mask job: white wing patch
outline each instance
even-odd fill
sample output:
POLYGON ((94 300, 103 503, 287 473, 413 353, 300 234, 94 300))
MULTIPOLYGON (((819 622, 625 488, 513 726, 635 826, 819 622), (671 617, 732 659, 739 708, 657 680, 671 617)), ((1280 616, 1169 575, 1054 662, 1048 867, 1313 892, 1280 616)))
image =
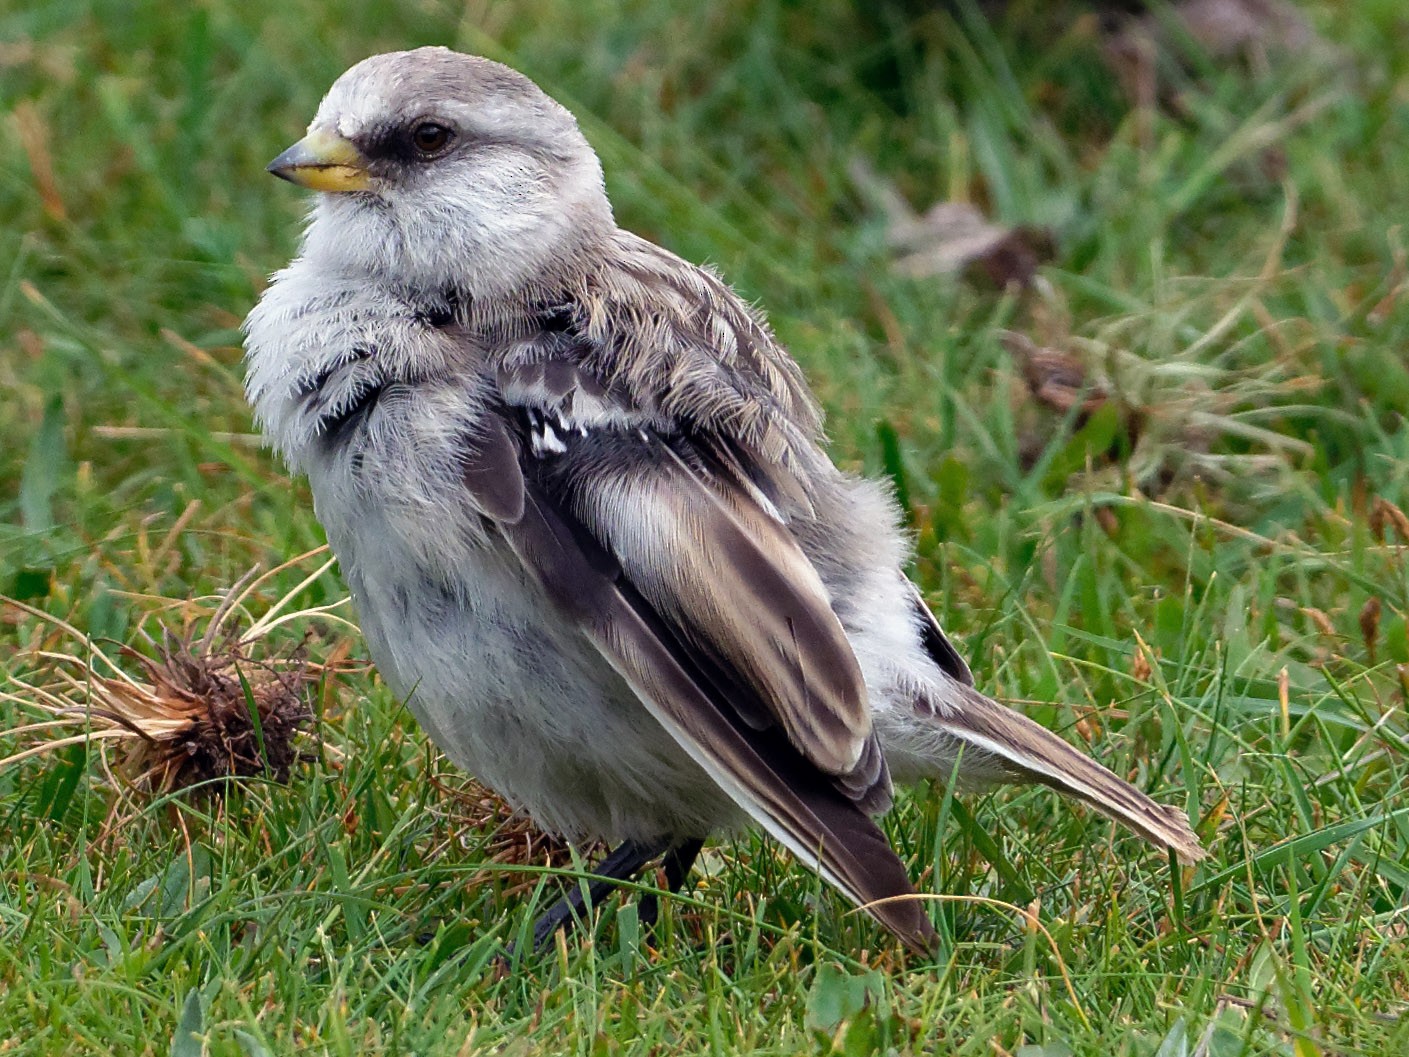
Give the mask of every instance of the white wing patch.
MULTIPOLYGON (((559 434, 555 424, 543 415, 530 413, 529 439, 532 453, 539 457, 566 454, 568 447, 559 434)), ((585 435, 585 428, 579 431, 585 435)))

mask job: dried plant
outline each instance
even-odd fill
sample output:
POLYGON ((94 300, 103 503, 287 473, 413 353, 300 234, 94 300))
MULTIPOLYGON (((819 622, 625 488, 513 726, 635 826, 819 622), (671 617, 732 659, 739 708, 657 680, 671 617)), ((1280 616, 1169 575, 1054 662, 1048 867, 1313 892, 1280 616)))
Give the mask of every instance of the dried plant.
MULTIPOLYGON (((1296 459, 1308 456, 1312 448, 1305 440, 1262 424, 1271 417, 1294 410, 1292 400, 1322 384, 1316 377, 1292 374, 1280 361, 1249 367, 1227 367, 1201 362, 1194 355, 1155 360, 1108 341, 1070 337, 1064 351, 1039 346, 1021 334, 1007 332, 999 336, 1020 367, 1026 389, 1040 406, 1058 414, 1075 413, 1078 428, 1097 410, 1113 403, 1127 453, 1114 477, 1157 492, 1177 480, 1197 478, 1215 483, 1275 476, 1296 459), (1240 441, 1240 449, 1229 449, 1227 440, 1240 441)), ((1104 467, 1098 463, 1091 468, 1100 476, 1104 467)), ((1044 428, 1037 436, 1050 436, 1044 428)))
POLYGON ((285 653, 268 652, 269 632, 287 623, 312 618, 352 625, 334 612, 343 602, 285 613, 294 599, 333 564, 329 559, 256 618, 245 607, 259 586, 280 572, 325 551, 321 547, 256 577, 253 570, 220 596, 193 600, 161 600, 154 616, 182 613, 179 630, 163 624, 159 639, 141 632, 147 652, 120 643, 111 653, 68 622, 21 602, 5 598, 5 604, 37 619, 50 630, 26 653, 36 673, 26 678, 12 674, 0 698, 45 718, 0 733, 21 740, 23 748, 0 760, 0 769, 76 744, 98 745, 104 770, 116 782, 154 795, 197 786, 201 791, 219 791, 226 780, 262 774, 284 782, 297 758, 296 736, 311 718, 309 690, 334 664, 314 664, 306 654, 307 634, 285 653), (56 639, 70 643, 69 650, 47 647, 56 639))
MULTIPOLYGON (((524 814, 515 810, 496 793, 472 778, 457 774, 448 781, 433 771, 429 778, 431 785, 443 795, 433 809, 439 823, 439 839, 429 855, 432 859, 447 853, 455 846, 474 844, 480 861, 502 867, 523 866, 567 868, 574 864, 572 848, 565 840, 543 832, 524 814)), ((468 880, 466 887, 472 889, 502 875, 502 871, 488 870, 468 880)), ((538 881, 535 873, 510 885, 510 893, 530 888, 538 881)), ((604 849, 597 845, 578 845, 578 851, 586 856, 604 849)))
MULTIPOLYGON (((1298 196, 1289 188, 1282 222, 1256 272, 1248 277, 1167 282, 1163 298, 1151 310, 1110 317, 1095 324, 1091 337, 1072 333, 1069 311, 1054 287, 1044 286, 1030 307, 1038 340, 1008 331, 998 336, 1020 370, 1030 407, 1073 417, 1078 428, 1100 409, 1113 406, 1122 442, 1119 462, 1096 458, 1084 476, 1090 486, 1120 488, 1130 483, 1149 493, 1160 493, 1179 481, 1199 480, 1219 486, 1238 482, 1254 491, 1275 488, 1287 468, 1313 455, 1312 444, 1286 427, 1286 420, 1308 414, 1332 421, 1342 414, 1315 401, 1315 394, 1326 384, 1313 359, 1317 335, 1294 321, 1279 325, 1263 300, 1274 294, 1285 273, 1281 257, 1298 216, 1298 196)), ((1033 430, 1042 444, 1050 435, 1049 422, 1033 430)))
POLYGON ((1055 241, 1052 232, 1032 225, 1006 226, 993 223, 972 203, 949 201, 936 202, 923 214, 917 214, 894 184, 880 176, 864 159, 856 158, 848 166, 849 174, 863 201, 886 221, 885 238, 893 256, 892 266, 896 273, 909 278, 955 275, 981 276, 999 289, 1030 287, 1040 266, 1055 257, 1055 241))

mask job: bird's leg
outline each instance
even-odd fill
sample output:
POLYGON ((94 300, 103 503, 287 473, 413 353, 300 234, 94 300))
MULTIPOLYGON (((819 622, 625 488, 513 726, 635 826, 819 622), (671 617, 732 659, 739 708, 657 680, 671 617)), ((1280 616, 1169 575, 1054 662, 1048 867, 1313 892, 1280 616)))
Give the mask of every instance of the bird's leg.
MULTIPOLYGON (((679 891, 686 879, 704 844, 703 839, 690 838, 670 848, 663 861, 666 882, 665 891, 672 894, 679 891)), ((638 909, 638 917, 643 926, 650 929, 657 920, 659 907, 657 894, 648 892, 642 897, 638 909)))
POLYGON ((592 868, 593 878, 589 880, 585 903, 581 884, 574 883, 565 896, 545 912, 535 923, 533 931, 533 946, 535 950, 542 948, 559 928, 571 928, 584 911, 586 905, 594 905, 606 897, 618 882, 630 880, 649 862, 671 848, 666 842, 644 843, 629 839, 610 852, 600 864, 592 868))

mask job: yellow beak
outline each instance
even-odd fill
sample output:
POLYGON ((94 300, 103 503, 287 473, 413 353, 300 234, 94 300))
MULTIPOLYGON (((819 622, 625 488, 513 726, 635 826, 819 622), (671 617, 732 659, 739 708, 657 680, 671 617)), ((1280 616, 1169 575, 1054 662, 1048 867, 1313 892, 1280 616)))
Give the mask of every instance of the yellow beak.
POLYGON ((339 193, 367 190, 371 185, 371 177, 367 169, 367 160, 353 143, 330 131, 319 130, 310 133, 278 156, 268 165, 267 170, 274 175, 301 186, 322 192, 339 193))

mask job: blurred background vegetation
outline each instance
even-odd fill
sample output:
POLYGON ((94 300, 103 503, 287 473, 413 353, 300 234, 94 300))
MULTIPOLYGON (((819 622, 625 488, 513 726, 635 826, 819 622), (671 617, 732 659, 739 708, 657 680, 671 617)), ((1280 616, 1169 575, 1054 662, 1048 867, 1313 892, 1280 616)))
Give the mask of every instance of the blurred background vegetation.
MULTIPOLYGON (((915 965, 765 843, 746 837, 708 850, 705 878, 645 946, 629 906, 505 979, 490 959, 555 892, 551 855, 442 763, 370 671, 310 690, 318 744, 284 785, 261 779, 217 797, 131 798, 114 785, 95 747, 77 743, 0 770, 0 1053, 586 1053, 1387 1054, 1409 1051, 1409 808, 1405 718, 1409 289, 1409 18, 1399 0, 1307 0, 1291 23, 1267 0, 1198 0, 1132 15, 1132 5, 801 0, 329 3, 209 0, 182 5, 0 0, 0 593, 68 622, 81 638, 143 644, 139 630, 194 620, 189 603, 323 542, 306 494, 256 442, 240 392, 239 324, 270 273, 295 252, 304 200, 262 170, 302 130, 332 79, 366 54, 435 42, 512 63, 573 109, 601 154, 620 223, 722 273, 764 308, 822 397, 838 461, 894 480, 918 540, 914 573, 988 688, 1165 799, 1188 805, 1213 856, 1186 872, 1041 790, 957 801, 937 789, 904 799, 889 826, 925 889, 1032 908, 1051 936, 994 905, 938 904, 944 947, 936 966, 915 965)), ((0 613, 0 727, 31 722, 54 626, 13 605, 0 613)), ((320 660, 362 650, 343 628, 312 622, 305 645, 320 660)), ((335 603, 344 591, 331 571, 298 590, 302 607, 335 603)), ((300 584, 313 565, 280 573, 255 593, 266 605, 300 584)), ((0 736, 0 758, 30 743, 0 736)))

